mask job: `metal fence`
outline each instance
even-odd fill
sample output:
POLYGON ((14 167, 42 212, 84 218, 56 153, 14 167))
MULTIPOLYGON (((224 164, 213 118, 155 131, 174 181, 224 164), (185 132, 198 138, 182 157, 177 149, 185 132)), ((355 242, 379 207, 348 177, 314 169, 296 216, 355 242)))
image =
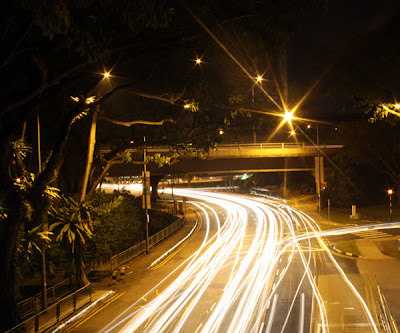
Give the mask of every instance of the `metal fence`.
POLYGON ((305 143, 237 143, 233 144, 226 144, 216 145, 216 149, 220 150, 243 149, 275 149, 296 148, 300 148, 304 149, 305 147, 305 143))
MULTIPOLYGON (((50 305, 54 303, 73 291, 77 288, 76 280, 75 276, 68 278, 53 286, 46 289, 48 305, 50 305)), ((36 314, 42 309, 42 291, 34 296, 29 298, 22 301, 17 304, 18 312, 23 321, 26 318, 36 314)))
MULTIPOLYGON (((146 241, 143 241, 116 255, 111 258, 111 271, 136 257, 146 251, 146 241)), ((149 248, 160 242, 166 238, 173 233, 183 225, 185 221, 185 217, 182 217, 176 221, 166 228, 155 234, 149 237, 149 248)))
POLYGON ((32 317, 5 333, 42 332, 48 329, 54 325, 60 322, 87 304, 91 302, 91 298, 92 292, 90 283, 84 287, 76 291, 72 294, 60 300, 56 303, 32 317))
POLYGON ((374 275, 374 280, 379 299, 376 301, 378 310, 378 321, 380 325, 384 332, 397 333, 399 333, 399 328, 398 330, 397 324, 391 313, 385 297, 382 292, 380 287, 374 275))

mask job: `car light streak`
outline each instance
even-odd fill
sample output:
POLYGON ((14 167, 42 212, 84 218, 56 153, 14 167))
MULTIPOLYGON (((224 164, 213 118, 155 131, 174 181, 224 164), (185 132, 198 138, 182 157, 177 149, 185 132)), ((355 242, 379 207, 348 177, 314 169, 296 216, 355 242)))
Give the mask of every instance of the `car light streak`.
POLYGON ((162 255, 150 264, 147 268, 147 269, 151 269, 156 268, 162 263, 160 262, 165 262, 164 259, 166 259, 169 255, 175 251, 184 243, 194 235, 196 235, 195 231, 197 231, 201 226, 201 222, 200 224, 198 219, 195 224, 191 230, 188 235, 162 255))
MULTIPOLYGON (((305 222, 307 222, 315 234, 315 236, 322 248, 326 249, 326 253, 331 261, 335 266, 339 273, 342 277, 344 281, 350 289, 361 305, 368 320, 374 332, 378 332, 378 329, 370 311, 367 306, 365 301, 346 275, 343 270, 334 258, 324 241, 322 240, 321 236, 317 231, 314 226, 318 224, 310 217, 308 215, 306 219, 306 213, 299 212, 305 222)), ((288 207, 289 209, 293 210, 292 208, 288 207)))
MULTIPOLYGON (((279 307, 280 287, 296 260, 302 267, 299 277, 299 281, 290 297, 288 310, 279 329, 282 333, 286 329, 295 304, 300 304, 299 332, 304 331, 305 295, 299 290, 307 284, 317 302, 320 319, 320 326, 323 332, 329 332, 329 317, 311 265, 313 251, 323 250, 327 257, 331 261, 347 287, 358 301, 373 331, 377 332, 377 327, 371 313, 363 299, 330 252, 322 237, 364 230, 371 230, 372 226, 368 226, 322 231, 311 217, 284 204, 265 198, 250 199, 249 197, 235 196, 222 193, 182 189, 174 189, 174 194, 192 198, 191 203, 206 222, 204 238, 197 251, 176 268, 172 273, 144 296, 149 300, 144 307, 138 307, 141 301, 137 301, 133 304, 101 332, 107 332, 117 329, 121 332, 184 332, 188 331, 203 332, 264 332, 275 331, 275 316, 279 307), (224 213, 224 220, 220 221, 218 212, 222 209, 224 213), (176 276, 174 281, 166 285, 166 278, 176 276), (319 248, 315 248, 316 242, 312 243, 313 238, 317 240, 319 248), (161 290, 158 295, 154 296, 155 289, 161 290)), ((381 224, 382 229, 390 226, 381 224)))

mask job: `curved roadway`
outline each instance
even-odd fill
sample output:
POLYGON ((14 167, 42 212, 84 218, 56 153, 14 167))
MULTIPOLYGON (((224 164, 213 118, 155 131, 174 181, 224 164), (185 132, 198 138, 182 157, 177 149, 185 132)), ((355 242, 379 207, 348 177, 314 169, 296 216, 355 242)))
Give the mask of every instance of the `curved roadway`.
POLYGON ((212 192, 194 190, 174 189, 174 195, 189 197, 191 206, 197 213, 199 224, 204 231, 195 237, 202 237, 198 246, 163 280, 109 323, 101 332, 311 332, 381 332, 372 296, 366 303, 366 293, 358 275, 347 274, 328 250, 314 221, 304 213, 291 208, 284 203, 262 198, 255 198, 212 192))

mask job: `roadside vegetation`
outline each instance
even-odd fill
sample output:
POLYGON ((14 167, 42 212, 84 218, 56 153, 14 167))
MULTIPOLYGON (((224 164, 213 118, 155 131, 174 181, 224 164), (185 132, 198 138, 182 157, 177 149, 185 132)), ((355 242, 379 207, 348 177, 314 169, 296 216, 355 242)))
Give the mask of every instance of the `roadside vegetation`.
MULTIPOLYGON (((50 233, 46 251, 47 263, 51 272, 65 272, 66 277, 78 268, 86 271, 92 269, 103 268, 112 256, 126 249, 142 240, 145 220, 141 206, 141 199, 128 195, 112 195, 96 194, 91 201, 83 207, 78 205, 74 198, 69 197, 60 201, 49 217, 49 227, 50 233)), ((41 269, 41 253, 37 251, 26 260, 21 260, 19 267, 19 277, 25 279, 40 275, 41 269)))

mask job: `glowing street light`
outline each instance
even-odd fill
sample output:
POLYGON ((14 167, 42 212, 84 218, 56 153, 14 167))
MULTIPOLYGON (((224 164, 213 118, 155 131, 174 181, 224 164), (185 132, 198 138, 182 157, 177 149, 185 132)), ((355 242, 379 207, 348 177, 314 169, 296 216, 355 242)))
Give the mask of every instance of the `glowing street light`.
POLYGON ((199 65, 202 63, 202 60, 199 58, 198 57, 195 61, 196 64, 199 65))
POLYGON ((190 104, 185 104, 184 107, 185 109, 189 109, 190 108, 190 104))
POLYGON ((258 84, 263 81, 263 77, 260 75, 259 75, 253 79, 255 79, 255 84, 252 85, 252 92, 251 90, 252 96, 252 100, 253 106, 255 101, 254 94, 254 86, 258 84))
POLYGON ((283 123, 288 122, 290 124, 291 124, 293 117, 294 119, 293 113, 294 115, 294 111, 285 111, 285 114, 283 116, 284 120, 283 123))
POLYGON ((220 136, 221 135, 225 134, 224 133, 224 132, 221 128, 219 131, 220 136))
POLYGON ((388 189, 387 192, 389 196, 389 209, 390 217, 390 221, 392 221, 392 196, 394 192, 392 189, 388 189))
POLYGON ((296 134, 294 130, 293 129, 290 133, 291 135, 295 135, 296 134))
POLYGON ((111 72, 107 71, 103 73, 103 77, 106 79, 108 79, 110 77, 110 73, 111 72))
MULTIPOLYGON (((254 108, 255 102, 255 97, 254 86, 262 82, 263 78, 261 75, 257 75, 257 77, 255 77, 255 84, 252 85, 251 96, 252 94, 252 102, 254 108)), ((253 125, 253 143, 255 143, 257 142, 256 133, 256 128, 254 124, 253 125)))

